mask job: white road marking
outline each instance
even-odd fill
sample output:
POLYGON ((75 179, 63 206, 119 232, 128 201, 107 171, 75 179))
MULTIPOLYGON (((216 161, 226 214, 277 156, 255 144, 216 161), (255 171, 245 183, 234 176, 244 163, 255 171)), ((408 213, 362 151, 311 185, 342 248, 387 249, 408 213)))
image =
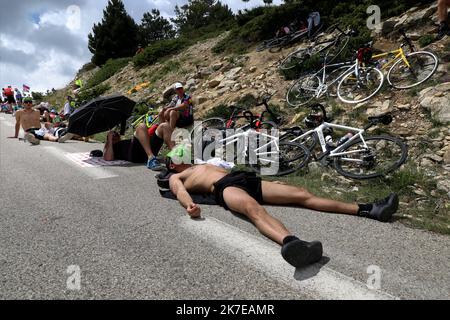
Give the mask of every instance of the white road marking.
POLYGON ((6 119, 4 117, 0 117, 0 122, 1 120, 2 125, 9 127, 15 127, 15 124, 10 122, 6 119))
POLYGON ((297 290, 314 299, 365 300, 386 300, 399 299, 387 293, 369 289, 366 284, 328 268, 324 266, 314 265, 307 268, 295 270, 281 257, 280 247, 275 244, 248 233, 214 218, 208 217, 202 221, 197 221, 185 217, 180 220, 180 226, 187 231, 205 240, 232 255, 244 263, 263 270, 267 275, 297 290))
POLYGON ((101 167, 82 167, 78 165, 66 157, 66 152, 55 147, 47 146, 49 147, 43 147, 50 152, 56 157, 62 161, 66 163, 72 167, 77 169, 81 172, 87 175, 96 180, 101 179, 105 179, 117 177, 117 175, 101 167))

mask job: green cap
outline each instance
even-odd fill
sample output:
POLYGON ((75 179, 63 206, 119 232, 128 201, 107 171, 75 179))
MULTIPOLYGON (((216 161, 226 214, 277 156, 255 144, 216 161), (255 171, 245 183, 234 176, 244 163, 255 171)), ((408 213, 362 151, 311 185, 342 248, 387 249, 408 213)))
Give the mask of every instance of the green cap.
POLYGON ((189 145, 185 144, 180 144, 173 148, 167 155, 167 157, 171 159, 173 163, 178 164, 190 164, 191 162, 191 148, 189 145))
POLYGON ((23 97, 23 102, 33 102, 32 98, 30 97, 25 97, 24 99, 23 97))

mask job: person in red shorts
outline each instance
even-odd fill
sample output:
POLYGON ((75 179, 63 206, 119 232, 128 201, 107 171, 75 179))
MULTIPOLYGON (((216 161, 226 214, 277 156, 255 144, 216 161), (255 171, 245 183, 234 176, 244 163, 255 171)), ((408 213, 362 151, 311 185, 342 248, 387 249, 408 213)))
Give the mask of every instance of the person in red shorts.
POLYGON ((171 140, 173 131, 168 123, 163 123, 148 129, 146 124, 142 124, 136 129, 133 139, 121 140, 119 134, 114 131, 110 131, 108 134, 103 155, 104 160, 108 161, 119 160, 125 160, 134 163, 147 163, 147 168, 153 171, 162 171, 165 167, 158 161, 157 157, 164 143, 171 149, 174 147, 174 142, 171 140))

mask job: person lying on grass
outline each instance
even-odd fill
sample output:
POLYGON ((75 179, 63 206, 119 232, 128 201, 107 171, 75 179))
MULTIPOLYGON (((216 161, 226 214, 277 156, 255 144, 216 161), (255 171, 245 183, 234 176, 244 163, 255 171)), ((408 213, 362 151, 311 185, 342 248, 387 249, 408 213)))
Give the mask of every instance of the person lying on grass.
POLYGON ((321 242, 317 241, 307 242, 301 240, 295 236, 278 220, 270 215, 262 205, 264 204, 273 205, 299 206, 319 211, 352 215, 368 218, 384 222, 388 222, 397 210, 399 203, 398 197, 394 192, 383 200, 368 204, 346 203, 329 199, 317 197, 304 188, 282 184, 278 182, 270 182, 264 181, 254 173, 239 171, 230 173, 222 168, 210 165, 176 164, 168 157, 166 164, 168 170, 174 173, 169 179, 170 189, 187 212, 193 218, 201 218, 201 210, 200 206, 192 201, 191 194, 213 194, 217 204, 228 210, 245 215, 254 224, 261 233, 282 246, 281 253, 284 259, 294 267, 303 267, 315 263, 321 259, 323 251, 321 242))

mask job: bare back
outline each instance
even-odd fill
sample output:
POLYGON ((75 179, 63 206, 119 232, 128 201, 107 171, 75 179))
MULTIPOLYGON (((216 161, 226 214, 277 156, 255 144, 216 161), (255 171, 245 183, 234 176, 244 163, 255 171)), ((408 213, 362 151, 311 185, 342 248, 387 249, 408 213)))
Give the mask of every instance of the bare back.
POLYGON ((189 193, 197 193, 201 194, 210 193, 213 191, 213 185, 228 174, 227 170, 210 165, 199 165, 188 169, 183 172, 180 178, 183 182, 184 186, 189 193))
POLYGON ((16 121, 20 124, 24 131, 26 131, 29 129, 34 128, 39 129, 41 128, 40 117, 40 112, 37 110, 25 111, 27 110, 20 110, 16 112, 16 121))

